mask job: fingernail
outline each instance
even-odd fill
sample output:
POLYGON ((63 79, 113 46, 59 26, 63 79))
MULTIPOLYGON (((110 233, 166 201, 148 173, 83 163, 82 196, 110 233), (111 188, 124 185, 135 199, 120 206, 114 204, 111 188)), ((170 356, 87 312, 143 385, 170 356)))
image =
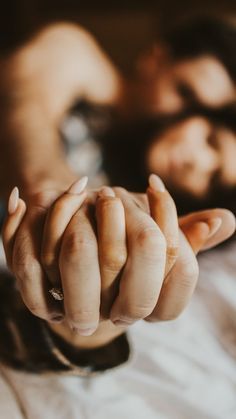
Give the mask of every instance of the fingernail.
POLYGON ((92 328, 82 329, 78 327, 72 327, 72 330, 73 332, 82 336, 90 336, 95 332, 96 328, 92 328))
POLYGON ((74 182, 67 191, 67 193, 76 194, 81 194, 83 192, 87 185, 88 181, 88 177, 86 176, 85 176, 80 179, 74 182))
POLYGON ((98 193, 99 197, 115 197, 115 193, 114 193, 113 189, 107 186, 103 186, 105 187, 102 187, 98 193))
POLYGON ((14 187, 9 197, 8 204, 8 212, 10 215, 14 214, 18 207, 19 203, 19 189, 16 187, 14 187))
POLYGON ((60 315, 53 316, 51 319, 51 321, 56 323, 60 323, 64 320, 64 316, 59 314, 60 315))
POLYGON ((214 217, 216 218, 209 219, 208 218, 207 223, 209 226, 210 230, 209 232, 208 239, 215 235, 216 233, 220 228, 222 224, 222 219, 218 217, 214 217))
POLYGON ((119 318, 117 319, 112 320, 112 321, 115 326, 120 326, 127 327, 135 323, 135 321, 133 321, 129 320, 131 321, 120 319, 119 318))
POLYGON ((71 328, 72 332, 78 334, 82 336, 89 336, 93 334, 96 330, 98 326, 99 325, 94 323, 86 324, 76 324, 70 321, 68 321, 69 327, 71 328))
POLYGON ((160 177, 155 174, 151 174, 149 177, 149 185, 154 191, 159 192, 164 192, 166 189, 164 184, 160 177))

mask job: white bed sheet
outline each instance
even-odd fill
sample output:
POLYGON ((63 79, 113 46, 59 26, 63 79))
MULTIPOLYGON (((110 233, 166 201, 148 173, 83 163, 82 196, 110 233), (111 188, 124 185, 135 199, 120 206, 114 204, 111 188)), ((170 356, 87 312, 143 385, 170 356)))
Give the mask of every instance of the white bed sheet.
POLYGON ((173 322, 156 324, 147 324, 142 321, 131 328, 130 337, 134 351, 131 361, 127 365, 95 378, 85 379, 74 377, 60 377, 53 375, 46 377, 16 372, 1 366, 0 385, 0 418, 65 419, 212 419, 236 419, 236 242, 225 248, 206 253, 200 258, 201 274, 197 289, 190 305, 181 317, 173 322), (21 409, 17 408, 17 402, 21 409))

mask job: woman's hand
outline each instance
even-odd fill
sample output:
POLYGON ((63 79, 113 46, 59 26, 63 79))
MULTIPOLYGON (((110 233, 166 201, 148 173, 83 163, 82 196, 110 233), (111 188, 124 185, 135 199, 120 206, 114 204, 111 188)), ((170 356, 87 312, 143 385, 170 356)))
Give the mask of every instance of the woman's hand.
MULTIPOLYGON (((161 181, 152 175, 146 196, 135 196, 120 188, 103 188, 99 194, 94 194, 88 199, 80 184, 75 185, 53 203, 47 213, 44 207, 31 210, 31 214, 25 215, 25 204, 20 200, 16 211, 8 217, 3 230, 3 238, 8 264, 18 280, 22 297, 26 305, 34 314, 49 321, 58 320, 65 314, 66 321, 72 329, 83 335, 90 335, 96 330, 101 319, 111 319, 114 324, 124 327, 139 319, 145 319, 151 321, 171 319, 177 317, 186 305, 193 292, 198 274, 198 265, 194 254, 206 245, 218 227, 218 235, 215 244, 226 239, 234 231, 234 217, 226 210, 211 210, 181 218, 181 224, 185 235, 179 231, 176 211, 174 203, 161 181), (49 294, 49 289, 61 285, 63 289, 64 297, 64 307, 49 294), (27 228, 32 218, 32 229, 27 228)), ((112 335, 117 334, 117 328, 112 327, 112 335)))

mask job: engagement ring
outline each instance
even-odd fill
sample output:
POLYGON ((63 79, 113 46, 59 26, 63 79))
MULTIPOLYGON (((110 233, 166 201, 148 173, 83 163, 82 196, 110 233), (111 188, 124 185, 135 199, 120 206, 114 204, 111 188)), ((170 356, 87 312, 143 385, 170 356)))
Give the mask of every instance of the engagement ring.
POLYGON ((49 290, 49 292, 53 297, 55 300, 62 301, 64 298, 63 292, 61 288, 59 288, 53 287, 53 288, 49 290))

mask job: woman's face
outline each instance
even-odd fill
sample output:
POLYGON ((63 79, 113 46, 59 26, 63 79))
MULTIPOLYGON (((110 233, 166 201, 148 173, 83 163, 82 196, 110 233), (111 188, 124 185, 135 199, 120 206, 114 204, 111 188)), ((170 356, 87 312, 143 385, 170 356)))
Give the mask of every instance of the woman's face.
POLYGON ((183 120, 166 130, 157 138, 153 140, 148 150, 146 158, 147 171, 157 173, 166 183, 173 191, 173 189, 188 193, 198 198, 203 198, 216 182, 231 187, 236 186, 236 135, 231 131, 223 127, 216 127, 205 118, 196 116, 183 120))

